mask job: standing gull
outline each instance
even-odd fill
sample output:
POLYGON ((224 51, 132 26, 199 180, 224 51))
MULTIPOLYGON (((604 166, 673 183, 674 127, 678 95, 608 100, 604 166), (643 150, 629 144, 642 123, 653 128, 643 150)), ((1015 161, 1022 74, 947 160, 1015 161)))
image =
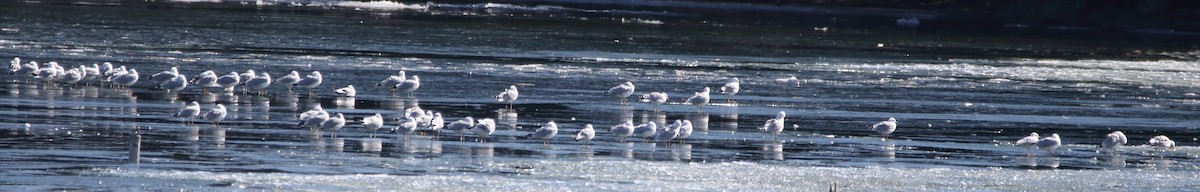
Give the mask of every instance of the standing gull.
POLYGON ((388 88, 392 90, 392 97, 396 96, 396 85, 401 83, 406 80, 405 71, 398 71, 398 75, 389 76, 389 77, 383 80, 376 84, 377 87, 384 87, 388 88))
POLYGON ((1031 132, 1030 135, 1018 140, 1015 145, 1022 147, 1027 149, 1027 154, 1031 154, 1030 151, 1037 147, 1037 142, 1039 141, 1040 137, 1037 132, 1031 132))
POLYGON ((534 132, 526 136, 527 139, 538 139, 543 140, 543 144, 549 146, 548 141, 558 134, 558 127, 556 123, 552 121, 550 121, 534 132))
POLYGON ((405 139, 407 139, 409 135, 413 133, 419 126, 419 122, 417 120, 409 118, 405 118, 404 120, 398 127, 394 128, 394 131, 398 134, 402 134, 405 139))
POLYGON ((430 119, 428 128, 429 130, 434 132, 436 138, 440 136, 440 131, 445 125, 444 120, 441 113, 439 112, 435 112, 432 118, 430 119))
POLYGON ((650 92, 652 93, 643 94, 640 99, 641 102, 646 102, 652 104, 653 108, 655 112, 659 111, 659 106, 667 101, 669 97, 667 93, 661 92, 650 92))
POLYGON ((626 99, 634 93, 635 87, 632 82, 627 81, 623 83, 613 87, 608 90, 605 94, 611 95, 617 97, 621 99, 621 104, 624 105, 626 104, 626 99))
POLYGON ((217 104, 214 108, 210 109, 202 118, 208 120, 214 124, 214 126, 219 127, 219 122, 223 120, 226 116, 227 114, 226 107, 222 104, 217 104))
POLYGON ((694 92, 696 93, 685 101, 685 102, 690 104, 693 105, 697 106, 697 112, 701 112, 701 108, 705 105, 709 103, 710 99, 710 94, 711 90, 709 87, 705 87, 702 92, 694 92))
POLYGON ((488 137, 494 132, 496 127, 495 120, 488 118, 477 120, 477 123, 468 131, 470 131, 480 136, 480 142, 485 142, 488 137))
POLYGON ((732 100, 732 96, 736 94, 740 91, 740 81, 738 78, 734 77, 726 83, 720 89, 721 93, 726 94, 728 102, 732 103, 736 102, 732 100))
POLYGON ((218 78, 219 78, 215 73, 215 72, 210 70, 208 71, 202 72, 201 74, 193 79, 193 84, 196 84, 195 85, 203 88, 203 92, 207 94, 209 92, 208 88, 213 86, 218 78))
POLYGON ((473 118, 471 117, 464 117, 463 119, 453 122, 449 124, 444 127, 448 130, 456 131, 460 136, 460 141, 462 141, 464 136, 467 131, 468 130, 474 126, 475 122, 473 118))
POLYGON ((331 137, 335 137, 338 130, 339 131, 344 126, 346 122, 343 114, 341 113, 337 113, 336 116, 331 116, 321 123, 321 127, 324 129, 328 129, 331 133, 331 137))
POLYGON ((1114 131, 1114 132, 1107 134, 1101 144, 1100 147, 1104 148, 1110 151, 1115 151, 1119 147, 1126 144, 1128 140, 1124 133, 1120 131, 1114 131))
POLYGON ((406 92, 410 98, 413 97, 413 92, 415 92, 420 86, 420 81, 418 76, 413 74, 412 78, 406 80, 394 86, 396 90, 406 92))
POLYGON ((151 81, 156 82, 162 82, 173 79, 180 74, 178 71, 177 67, 172 67, 168 70, 164 71, 153 74, 150 78, 151 81))
POLYGON ((310 130, 315 132, 320 130, 321 124, 330 117, 328 112, 324 111, 323 108, 318 105, 312 109, 298 115, 298 120, 301 122, 297 125, 304 127, 308 127, 310 130))
POLYGON ((217 79, 215 83, 219 86, 222 87, 225 92, 230 92, 231 94, 234 90, 236 85, 240 83, 241 81, 240 75, 236 72, 230 72, 229 74, 222 76, 221 76, 217 79))
POLYGON ((292 85, 299 81, 301 78, 298 72, 296 71, 291 71, 289 74, 275 80, 276 83, 282 85, 286 86, 287 89, 290 94, 292 91, 292 85))
POLYGON ((635 128, 631 120, 629 121, 625 121, 624 123, 616 125, 612 127, 611 127, 609 132, 614 134, 618 137, 620 142, 624 142, 625 138, 632 134, 635 128))
POLYGON ((378 129, 382 127, 384 121, 382 117, 379 113, 377 113, 372 116, 368 116, 363 118, 362 121, 363 126, 364 124, 365 129, 372 132, 370 136, 371 137, 373 138, 378 129))
POLYGON ((766 122, 763 126, 758 129, 768 133, 769 133, 773 136, 773 140, 778 140, 777 138, 784 128, 786 115, 785 111, 780 111, 775 118, 769 119, 766 122))
POLYGON ((498 94, 497 98, 499 102, 509 103, 508 104, 508 108, 511 109, 514 103, 518 97, 519 93, 516 86, 515 85, 511 85, 511 86, 498 94))
POLYGON ((638 126, 633 129, 633 135, 636 137, 640 137, 644 139, 644 141, 649 141, 649 139, 655 135, 656 135, 658 127, 657 126, 654 122, 647 122, 638 126))
POLYGON ((1041 149, 1045 150, 1048 154, 1052 156, 1054 155, 1053 151, 1061 145, 1061 140, 1060 136, 1056 133, 1055 133, 1048 137, 1041 138, 1037 143, 1038 148, 1041 149))
POLYGON ((157 87, 165 90, 168 92, 178 92, 182 90, 188 86, 188 81, 185 76, 181 74, 177 74, 172 78, 162 82, 157 87))
POLYGON ((110 82, 121 87, 127 87, 131 86, 137 82, 139 78, 139 75, 136 69, 129 69, 128 72, 117 74, 109 78, 109 82, 110 82))
MULTIPOLYGON (((259 76, 257 74, 253 69, 249 69, 244 73, 240 73, 239 75, 239 79, 244 86, 246 80, 247 82, 248 80, 259 76)), ((243 86, 242 93, 244 94, 249 91, 247 87, 243 86)))
POLYGON ((679 128, 679 134, 677 138, 678 139, 680 139, 680 143, 685 143, 685 140, 691 136, 693 131, 693 127, 691 121, 689 120, 684 120, 683 119, 682 124, 679 128))
POLYGON ((264 72, 259 74, 255 77, 248 79, 244 81, 244 90, 253 91, 258 93, 258 95, 265 95, 265 89, 270 86, 272 82, 272 78, 269 74, 264 72))
POLYGON ((880 134, 882 135, 883 139, 887 139, 888 135, 892 133, 896 130, 897 124, 897 120, 894 118, 889 118, 888 120, 880 122, 871 126, 870 129, 876 131, 880 134))
POLYGON ((297 87, 307 89, 309 93, 309 97, 313 95, 312 89, 320 85, 323 81, 323 77, 319 71, 313 71, 312 73, 292 84, 293 87, 297 87))
POLYGON ((197 102, 193 101, 192 101, 174 115, 171 117, 179 118, 183 118, 186 120, 186 124, 190 124, 192 123, 191 119, 196 117, 199 116, 199 115, 201 111, 200 106, 197 102))
POLYGON ((582 129, 576 134, 575 139, 577 141, 582 141, 586 143, 583 145, 587 145, 595 136, 595 131, 592 125, 593 124, 586 124, 583 129, 582 129))
POLYGON ((674 123, 659 130, 657 134, 653 136, 655 142, 669 142, 677 137, 679 133, 678 129, 682 124, 681 120, 676 120, 674 123))

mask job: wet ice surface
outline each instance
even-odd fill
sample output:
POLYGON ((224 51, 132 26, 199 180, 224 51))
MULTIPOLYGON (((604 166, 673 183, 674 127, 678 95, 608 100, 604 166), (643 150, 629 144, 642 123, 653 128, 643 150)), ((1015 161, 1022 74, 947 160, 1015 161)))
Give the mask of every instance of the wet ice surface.
POLYGON ((963 47, 1007 47, 1026 57, 1006 58, 924 50, 957 42, 954 35, 939 43, 851 32, 789 36, 795 30, 765 27, 753 33, 734 27, 681 25, 664 27, 625 23, 584 22, 560 27, 557 21, 515 22, 504 20, 465 24, 425 18, 374 18, 362 25, 360 16, 319 16, 270 13, 233 13, 216 10, 176 10, 173 15, 137 7, 96 7, 61 5, 15 4, 5 9, 0 58, 19 56, 28 61, 57 61, 68 66, 108 61, 138 69, 145 76, 175 66, 190 77, 209 69, 222 73, 252 69, 279 77, 290 71, 320 70, 327 78, 315 96, 287 94, 283 87, 271 87, 269 95, 204 94, 194 86, 180 93, 162 93, 144 80, 130 90, 88 85, 48 85, 5 73, 0 103, 0 183, 17 190, 167 190, 179 188, 227 189, 344 190, 368 189, 509 190, 601 189, 606 190, 702 189, 711 190, 824 190, 833 182, 850 191, 979 190, 1184 190, 1197 188, 1196 106, 1194 61, 1137 61, 1056 59, 1057 43, 1026 54, 1001 39, 963 47), (443 113, 449 122, 468 116, 496 119, 500 127, 487 143, 446 130, 435 138, 426 130, 405 139, 382 130, 375 138, 354 121, 378 112, 388 119, 385 129, 397 126, 403 110, 415 106, 443 113), (684 118, 696 122, 696 133, 684 143, 648 143, 632 137, 621 143, 607 128, 624 121, 665 123, 684 118), (625 106, 602 92, 622 81, 636 82, 638 94, 657 90, 672 95, 660 114, 643 102, 625 106), (351 119, 342 131, 315 133, 296 126, 295 115, 318 105, 351 119), (170 116, 189 101, 199 101, 206 109, 219 102, 228 106, 231 114, 218 128, 199 119, 193 126, 170 116), (681 101, 706 86, 717 89, 729 76, 743 80, 736 106, 714 91, 712 103, 700 112, 681 101), (422 86, 414 98, 398 97, 372 85, 398 70, 421 76, 422 86), (1031 131, 1062 134, 1065 142, 1054 157, 1011 145, 1031 131), (1116 153, 1097 152, 1096 145, 1111 130, 1121 130, 1130 136, 1130 144, 1116 153), (755 129, 780 110, 789 113, 787 128, 777 141, 755 129), (522 137, 550 120, 559 123, 560 133, 549 145, 522 137), (886 141, 865 127, 890 117, 900 119, 899 129, 886 141), (1144 147, 1149 136, 1168 134, 1182 147, 1170 152, 1144 147), (522 95, 512 111, 494 100, 495 94, 515 83, 522 95), (127 146, 135 127, 142 138, 141 163, 129 163, 127 146), (597 139, 587 146, 569 138, 586 123, 597 128, 597 139), (331 90, 349 84, 359 87, 359 98, 336 98, 331 90), (872 47, 880 40, 899 48, 879 50, 853 47, 860 44, 872 47), (783 47, 795 55, 773 48, 781 38, 796 45, 783 47), (54 14, 83 9, 91 15, 54 14), (698 44, 686 46, 661 43, 678 41, 698 44), (915 57, 899 57, 892 54, 914 52, 915 57))

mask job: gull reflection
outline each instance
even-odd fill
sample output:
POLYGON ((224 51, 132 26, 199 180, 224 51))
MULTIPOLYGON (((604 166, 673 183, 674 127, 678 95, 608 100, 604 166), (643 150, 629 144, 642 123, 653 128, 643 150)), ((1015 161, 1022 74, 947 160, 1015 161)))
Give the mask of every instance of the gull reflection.
POLYGON ((718 116, 722 118, 728 119, 728 120, 721 123, 721 129, 730 130, 737 130, 739 125, 739 120, 738 122, 739 117, 738 108, 736 107, 730 107, 732 108, 728 108, 727 112, 719 114, 718 116))
POLYGON ((403 100, 398 97, 392 97, 388 99, 381 101, 380 106, 384 109, 395 111, 403 111, 404 109, 404 100, 403 100))
POLYGON ((192 141, 190 142, 199 141, 200 139, 200 130, 199 126, 195 125, 186 125, 180 135, 180 139, 183 141, 192 141))
POLYGON ((1103 155, 1098 158, 1103 161, 1108 165, 1112 167, 1121 168, 1126 167, 1126 159, 1124 156, 1117 154, 1111 154, 1107 155, 1103 155))
POLYGON ((382 150, 382 139, 378 138, 365 138, 361 140, 362 150, 364 152, 381 152, 382 150))
POLYGON ((480 164, 487 165, 494 163, 493 157, 495 152, 493 143, 483 143, 476 146, 472 147, 472 158, 476 164, 480 164))
POLYGON ((1023 166, 1029 168, 1034 168, 1038 166, 1037 160, 1037 156, 1027 155, 1026 156, 1018 157, 1017 161, 1018 165, 1023 166))
POLYGON ((690 144, 686 144, 680 143, 682 144, 673 144, 672 153, 675 155, 676 159, 685 160, 690 160, 692 157, 692 145, 690 144))
POLYGON ((766 160, 784 160, 783 153, 783 147, 782 142, 778 141, 772 141, 767 143, 762 144, 761 150, 763 151, 763 158, 766 160))
POLYGON ((690 114, 688 118, 692 121, 693 125, 694 132, 707 132, 709 129, 709 118, 708 114, 704 113, 693 113, 695 114, 690 114))
POLYGON ((336 97, 334 101, 335 107, 339 108, 348 109, 355 109, 355 105, 356 101, 354 97, 336 97))
POLYGON ((226 135, 226 129, 224 128, 217 127, 213 127, 211 128, 206 128, 204 133, 203 134, 208 136, 211 140, 211 142, 215 144, 217 148, 223 148, 225 147, 226 135))
POLYGON ((282 94, 284 95, 279 95, 276 99, 278 100, 277 103, 282 105, 278 106, 280 107, 295 111, 298 110, 298 104, 300 100, 298 96, 291 94, 282 94))
POLYGON ((508 109, 501 109, 497 110, 497 119, 501 124, 502 127, 506 127, 510 130, 516 130, 518 125, 518 115, 516 110, 508 109))
POLYGON ((877 157, 880 157, 890 159, 894 159, 896 154, 895 155, 895 150, 896 148, 894 142, 891 140, 887 140, 879 150, 875 151, 873 151, 873 155, 877 157))

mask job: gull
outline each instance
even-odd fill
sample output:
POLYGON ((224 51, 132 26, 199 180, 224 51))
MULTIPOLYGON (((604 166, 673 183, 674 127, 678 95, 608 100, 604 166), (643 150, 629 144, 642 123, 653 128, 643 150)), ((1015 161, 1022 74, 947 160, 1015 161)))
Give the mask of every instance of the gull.
POLYGON ((325 120, 321 123, 321 127, 324 129, 328 129, 332 133, 330 137, 336 137, 336 132, 340 130, 345 124, 346 122, 343 114, 341 113, 337 113, 336 116, 331 116, 325 120))
POLYGON ((73 69, 68 70, 63 73, 58 80, 62 83, 69 85, 73 85, 80 81, 84 79, 84 73, 81 69, 77 68, 73 68, 73 69))
POLYGON ((160 72, 153 74, 150 78, 151 81, 156 82, 162 82, 173 79, 180 74, 178 71, 177 67, 172 66, 169 70, 168 70, 160 72))
POLYGON ((694 92, 696 93, 685 101, 685 102, 690 104, 693 105, 697 106, 697 112, 701 112, 701 108, 705 105, 709 103, 710 99, 710 93, 711 89, 709 87, 705 87, 702 92, 694 92))
POLYGON ((244 88, 243 90, 255 91, 260 95, 265 95, 265 89, 270 86, 272 82, 272 78, 269 74, 264 72, 259 74, 255 77, 245 80, 243 84, 244 88))
POLYGON ((620 142, 624 142, 625 138, 632 134, 635 128, 631 120, 630 120, 620 124, 616 125, 610 128, 610 132, 614 134, 618 137, 620 138, 620 142))
POLYGON ((382 116, 378 113, 377 113, 372 116, 369 116, 365 117, 361 120, 366 130, 373 132, 370 136, 373 137, 377 130, 383 126, 383 121, 384 123, 382 116))
POLYGON ((582 129, 576 134, 575 139, 577 141, 582 141, 586 143, 583 145, 587 145, 595 136, 595 131, 592 125, 593 124, 586 124, 583 129, 582 129))
POLYGON ((322 123, 330 117, 328 112, 324 111, 322 107, 318 105, 312 109, 309 110, 298 115, 298 120, 300 121, 299 126, 309 127, 310 131, 319 131, 322 123))
POLYGON ((322 83, 323 79, 322 74, 318 71, 313 71, 308 75, 296 82, 292 84, 293 87, 297 87, 301 88, 308 89, 310 97, 313 95, 312 89, 318 86, 322 83))
POLYGON ((1105 148, 1111 151, 1115 151, 1119 147, 1126 144, 1128 140, 1124 133, 1120 131, 1114 131, 1114 132, 1107 134, 1099 147, 1105 148))
POLYGON ((667 101, 669 97, 667 93, 659 92, 650 92, 652 93, 643 94, 640 99, 641 102, 644 102, 651 103, 653 107, 654 111, 659 111, 659 106, 667 101))
POLYGON ((653 137, 656 142, 668 142, 674 139, 678 136, 679 132, 679 128, 682 124, 681 120, 677 119, 674 123, 659 130, 653 137))
POLYGON ((1041 138, 1037 143, 1037 147, 1040 149, 1046 150, 1048 154, 1052 156, 1054 155, 1053 150, 1054 150, 1061 145, 1061 141, 1060 136, 1056 133, 1055 133, 1051 135, 1052 136, 1041 138))
POLYGON ((1175 148, 1175 142, 1171 140, 1171 139, 1164 135, 1159 135, 1154 137, 1149 140, 1149 145, 1154 148, 1160 150, 1164 150, 1169 149, 1174 150, 1175 148))
MULTIPOLYGON (((245 84, 245 80, 246 81, 253 78, 258 77, 257 73, 252 69, 247 69, 247 71, 239 74, 239 79, 242 83, 240 84, 245 84)), ((242 92, 244 94, 248 91, 246 87, 243 87, 242 92)))
POLYGON ((405 110, 404 115, 405 118, 411 119, 419 121, 429 121, 425 118, 433 118, 431 117, 426 117, 427 112, 422 109, 419 107, 413 107, 405 110))
POLYGON ((877 131, 877 132, 883 136, 883 140, 887 138, 889 134, 893 133, 896 129, 897 125, 897 120, 894 118, 889 118, 888 120, 880 122, 869 127, 869 129, 877 131))
POLYGON ((34 78, 41 79, 46 82, 46 85, 49 86, 51 82, 56 80, 63 72, 57 62, 47 62, 45 66, 40 68, 33 72, 32 74, 34 78))
POLYGON ((301 79, 298 72, 296 71, 291 71, 289 74, 275 80, 276 83, 286 86, 289 93, 293 92, 292 91, 292 87, 291 85, 297 82, 301 79))
POLYGON ((477 120, 477 122, 469 131, 473 132, 481 137, 481 142, 485 142, 488 136, 494 133, 496 127, 495 120, 490 118, 485 118, 483 119, 477 120))
POLYGON ((556 123, 552 121, 550 121, 534 132, 526 136, 527 139, 538 139, 543 140, 544 145, 549 146, 548 141, 558 134, 558 127, 556 123))
POLYGON ((497 97, 498 101, 508 103, 508 108, 511 109, 514 103, 518 97, 519 93, 516 86, 515 85, 511 85, 510 87, 499 93, 497 97))
POLYGON ((39 69, 40 65, 35 61, 31 61, 25 64, 19 64, 21 59, 17 58, 13 58, 15 59, 10 63, 10 70, 12 74, 16 74, 20 75, 21 74, 28 75, 32 76, 33 73, 39 69))
POLYGON ((775 118, 768 119, 764 125, 758 129, 769 133, 773 135, 773 140, 777 140, 778 134, 780 134, 785 127, 786 114, 784 111, 780 111, 775 118))
POLYGON ((138 73, 136 69, 129 69, 128 72, 116 74, 108 79, 108 81, 120 87, 127 87, 131 86, 137 82, 139 78, 138 73))
POLYGON ((203 88, 204 93, 209 93, 208 88, 213 86, 218 78, 215 73, 214 71, 209 70, 204 72, 203 72, 198 76, 193 78, 192 83, 198 86, 203 88))
POLYGON ((732 103, 736 102, 732 100, 732 96, 736 94, 740 91, 740 81, 738 78, 734 77, 726 83, 720 89, 721 93, 726 94, 728 102, 732 103))
POLYGON ((397 85, 401 83, 406 80, 405 71, 402 70, 398 72, 398 75, 389 76, 389 77, 383 80, 376 84, 377 87, 387 87, 392 89, 392 97, 396 96, 396 85, 397 85))
POLYGON ((190 124, 192 123, 191 119, 199 116, 201 111, 200 105, 196 102, 192 101, 183 108, 179 110, 176 114, 171 117, 176 118, 184 118, 186 121, 187 119, 186 124, 190 124))
POLYGON ((640 125, 639 125, 633 129, 633 135, 636 137, 640 137, 644 139, 644 141, 649 141, 650 137, 654 136, 656 134, 658 126, 653 122, 648 122, 640 125))
POLYGON ((182 90, 188 86, 188 82, 185 76, 181 74, 178 74, 170 79, 163 81, 157 87, 157 88, 166 90, 168 92, 178 92, 182 90))
POLYGON ((335 92, 336 93, 340 96, 347 97, 355 97, 356 95, 356 89, 352 86, 354 85, 348 85, 348 86, 341 88, 336 89, 335 92))
POLYGON ((419 124, 417 120, 406 118, 407 121, 401 123, 398 127, 394 128, 395 132, 399 133, 397 134, 402 134, 407 139, 409 135, 415 131, 419 126, 417 125, 419 124))
POLYGON ((82 69, 83 67, 83 72, 85 72, 84 77, 85 75, 85 80, 88 80, 87 85, 90 85, 91 81, 92 81, 98 78, 102 74, 99 72, 99 68, 97 64, 93 63, 91 67, 81 66, 82 69))
POLYGON ((22 69, 22 65, 21 60, 19 57, 14 57, 13 60, 10 61, 10 74, 16 73, 16 72, 21 70, 22 69))
POLYGON ((435 112, 437 113, 434 113, 432 118, 430 119, 428 128, 432 131, 434 131, 435 136, 440 136, 440 131, 445 125, 444 120, 441 113, 439 112, 435 112))
POLYGON ((626 104, 626 99, 634 93, 635 87, 632 82, 627 81, 623 83, 613 87, 608 90, 606 94, 615 96, 621 99, 621 104, 624 105, 626 104))
POLYGON ((690 137, 691 136, 693 131, 693 127, 691 121, 689 120, 683 120, 681 125, 679 128, 679 134, 676 139, 680 139, 680 143, 684 143, 686 139, 690 137))
POLYGON ((1027 150, 1027 154, 1031 154, 1028 152, 1037 147, 1037 143, 1040 138, 1040 136, 1035 132, 1031 132, 1030 135, 1018 140, 1015 145, 1026 148, 1027 150))
POLYGON ((221 87, 226 91, 224 92, 233 92, 235 88, 235 86, 241 82, 240 75, 236 72, 230 72, 229 74, 222 76, 221 76, 216 80, 215 84, 221 87))
POLYGON ((400 83, 395 85, 394 87, 396 90, 406 92, 410 98, 413 97, 412 94, 414 92, 420 87, 420 81, 418 76, 413 74, 412 78, 406 80, 400 83))
POLYGON ((215 125, 213 126, 219 127, 219 122, 223 120, 226 116, 227 114, 226 107, 222 104, 216 104, 215 108, 210 109, 202 118, 210 121, 215 125))
POLYGON ((451 124, 446 125, 445 129, 455 131, 460 135, 460 141, 462 141, 466 131, 473 127, 474 127, 475 123, 474 119, 471 117, 464 117, 463 119, 453 122, 449 123, 451 124))

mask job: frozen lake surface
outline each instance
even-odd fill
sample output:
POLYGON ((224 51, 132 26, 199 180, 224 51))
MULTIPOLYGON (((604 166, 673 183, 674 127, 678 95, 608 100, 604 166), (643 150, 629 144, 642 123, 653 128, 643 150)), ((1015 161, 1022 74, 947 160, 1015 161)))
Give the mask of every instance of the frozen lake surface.
MULTIPOLYGON (((13 190, 323 190, 555 191, 572 190, 650 191, 728 190, 733 191, 823 191, 833 183, 848 191, 1183 191, 1200 189, 1200 149, 1198 145, 1200 56, 1188 42, 1133 38, 1101 41, 1069 34, 1004 31, 992 33, 933 32, 910 28, 845 26, 820 15, 801 23, 761 24, 689 12, 670 12, 639 7, 559 4, 418 3, 318 1, 180 1, 116 3, 105 1, 0 1, 0 59, 60 63, 66 68, 104 62, 139 70, 143 79, 130 88, 111 88, 94 83, 73 85, 49 84, 22 74, 3 73, 0 98, 0 185, 13 190), (190 78, 210 69, 220 74, 251 69, 279 78, 291 71, 321 71, 325 79, 312 96, 271 85, 266 95, 215 92, 208 95, 195 85, 175 94, 156 89, 148 76, 175 66, 190 78), (404 110, 415 107, 442 113, 448 123, 466 117, 497 119, 498 130, 484 143, 474 135, 421 130, 407 138, 385 130, 373 137, 357 120, 379 112, 386 119, 384 130, 398 126, 404 110), (630 137, 623 142, 608 129, 622 122, 669 124, 677 119, 692 120, 696 132, 684 142, 656 143, 630 137), (319 105, 333 113, 344 113, 349 123, 339 131, 312 132, 297 125, 296 115, 319 105), (192 100, 207 109, 220 102, 230 113, 220 126, 170 117, 192 100), (1054 156, 1014 146, 1014 142, 1032 132, 1062 135, 1063 143, 1054 156), (421 77, 421 87, 410 98, 373 85, 400 70, 421 77), (786 128, 777 140, 757 129, 781 110, 788 114, 786 128), (1129 144, 1113 153, 1097 149, 1104 135, 1119 130, 1129 136, 1129 144), (603 92, 627 80, 638 86, 629 106, 603 92), (547 144, 523 137, 552 120, 559 125, 559 134, 547 144), (706 86, 714 89, 712 102, 700 111, 682 101, 706 86), (900 121, 897 130, 885 140, 866 127, 893 116, 900 121), (650 104, 636 102, 638 96, 652 91, 669 93, 671 99, 656 112, 650 104), (731 102, 715 91, 730 77, 739 77, 742 89, 731 102), (512 109, 495 100, 497 93, 514 84, 522 94, 512 109), (1174 150, 1155 150, 1145 144, 1155 135, 1168 135, 1180 146, 1174 150), (597 138, 587 145, 572 138, 585 124, 595 125, 597 138), (141 136, 140 162, 129 162, 130 139, 141 136), (350 84, 359 89, 357 98, 337 97, 333 90, 350 84)), ((869 23, 882 16, 840 16, 869 23)))

